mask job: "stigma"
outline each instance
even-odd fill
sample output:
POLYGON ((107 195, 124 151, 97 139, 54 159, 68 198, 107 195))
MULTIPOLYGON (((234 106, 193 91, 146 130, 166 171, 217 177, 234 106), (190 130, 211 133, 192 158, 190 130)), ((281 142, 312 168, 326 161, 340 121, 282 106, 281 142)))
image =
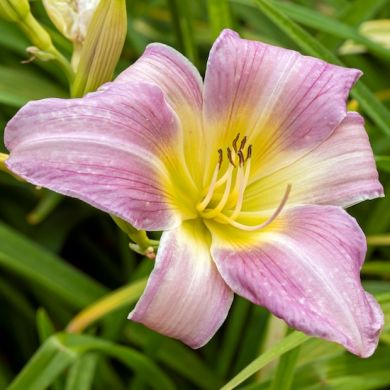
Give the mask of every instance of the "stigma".
POLYGON ((291 189, 291 184, 288 184, 284 194, 278 206, 269 218, 265 221, 256 225, 245 225, 237 221, 241 213, 244 200, 245 190, 248 185, 251 167, 252 151, 252 144, 247 145, 247 138, 245 135, 240 141, 240 134, 238 133, 232 142, 231 146, 227 147, 225 151, 221 149, 218 150, 218 161, 214 170, 209 186, 203 191, 201 200, 195 207, 203 219, 212 219, 224 224, 229 224, 241 230, 250 231, 255 231, 263 229, 274 221, 280 214, 287 202, 291 189), (223 165, 226 166, 225 172, 221 173, 223 165), (223 164, 225 155, 227 160, 227 164, 223 164))

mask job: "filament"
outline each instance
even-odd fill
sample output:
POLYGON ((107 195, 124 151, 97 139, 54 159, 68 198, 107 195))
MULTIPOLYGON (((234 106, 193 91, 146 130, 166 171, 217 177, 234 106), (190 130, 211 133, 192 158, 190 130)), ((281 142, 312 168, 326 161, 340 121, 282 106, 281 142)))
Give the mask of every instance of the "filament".
POLYGON ((219 171, 220 167, 220 163, 218 162, 215 168, 212 178, 211 183, 208 189, 208 191, 205 197, 197 206, 197 210, 202 212, 209 203, 212 198, 215 189, 219 171))
POLYGON ((230 175, 227 180, 223 196, 222 197, 217 206, 213 209, 209 211, 204 212, 203 215, 206 218, 213 218, 218 215, 222 211, 226 204, 229 197, 231 186, 232 179, 232 175, 230 175))
POLYGON ((245 172, 246 173, 242 174, 243 170, 243 168, 241 168, 240 181, 238 184, 237 193, 238 191, 238 197, 236 205, 232 215, 231 214, 230 219, 234 220, 239 214, 241 211, 242 206, 244 197, 244 193, 249 179, 250 167, 250 161, 249 159, 245 168, 245 172))
POLYGON ((287 202, 292 186, 291 184, 288 184, 286 190, 282 199, 279 205, 272 215, 264 222, 260 224, 252 226, 239 223, 232 219, 232 218, 222 214, 218 217, 223 221, 241 230, 248 231, 257 231, 263 229, 272 223, 279 215, 287 202))

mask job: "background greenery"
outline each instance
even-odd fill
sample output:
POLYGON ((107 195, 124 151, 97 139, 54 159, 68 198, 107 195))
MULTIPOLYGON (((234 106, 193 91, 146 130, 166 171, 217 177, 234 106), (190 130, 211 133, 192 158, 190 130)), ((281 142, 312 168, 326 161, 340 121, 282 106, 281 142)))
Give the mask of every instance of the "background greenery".
MULTIPOLYGON (((0 387, 21 390, 51 388, 55 390, 120 389, 216 389, 225 385, 225 390, 238 385, 244 389, 383 389, 390 384, 390 197, 361 204, 350 209, 369 237, 369 251, 363 274, 365 288, 376 295, 385 311, 386 325, 379 348, 371 358, 364 360, 353 356, 334 344, 289 331, 286 326, 263 309, 237 297, 226 322, 209 344, 197 352, 125 319, 141 292, 154 263, 128 250, 128 237, 120 231, 108 216, 76 200, 62 198, 57 195, 21 182, 4 172, 0 173, 0 387)), ((174 0, 129 0, 127 40, 116 72, 136 61, 150 41, 163 42, 180 49, 203 73, 211 44, 222 27, 232 27, 245 37, 299 50, 304 53, 362 69, 365 75, 354 89, 350 107, 361 111, 366 118, 367 128, 377 159, 382 182, 386 192, 390 192, 390 100, 390 50, 359 33, 359 25, 366 20, 390 18, 390 2, 386 0, 307 0, 285 1, 257 0, 206 1, 174 0), (353 39, 364 46, 364 53, 340 55, 340 48, 347 39, 353 39)), ((66 80, 54 63, 36 61, 26 64, 20 62, 29 58, 24 49, 31 44, 13 24, 0 21, 0 131, 20 107, 31 99, 68 96, 66 80)), ((69 58, 72 46, 55 29, 48 19, 40 1, 31 1, 33 13, 50 33, 57 48, 69 58)))

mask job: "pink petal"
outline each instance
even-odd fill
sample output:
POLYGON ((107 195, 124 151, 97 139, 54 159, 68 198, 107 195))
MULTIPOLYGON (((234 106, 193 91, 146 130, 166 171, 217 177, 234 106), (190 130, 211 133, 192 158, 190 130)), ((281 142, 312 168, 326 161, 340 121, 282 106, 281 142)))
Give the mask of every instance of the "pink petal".
POLYGON ((120 83, 127 82, 141 81, 148 82, 155 84, 161 88, 166 96, 169 102, 175 110, 184 104, 194 108, 199 112, 202 106, 202 96, 203 82, 199 73, 195 67, 180 53, 171 47, 158 43, 154 43, 147 46, 142 56, 132 65, 120 74, 115 81, 120 83))
POLYGON ((253 210, 277 208, 278 200, 274 197, 274 193, 283 194, 288 183, 292 183, 292 190, 289 200, 289 204, 327 204, 347 207, 367 199, 371 199, 383 196, 383 188, 378 179, 378 175, 373 154, 366 131, 365 132, 363 119, 358 113, 350 113, 329 137, 320 145, 305 156, 288 166, 270 175, 264 177, 251 184, 246 191, 246 207, 253 210))
POLYGON ((131 66, 120 74, 114 82, 127 82, 142 81, 152 83, 158 86, 164 93, 168 102, 176 113, 180 119, 183 131, 183 139, 187 165, 192 175, 199 181, 203 170, 202 167, 205 162, 202 153, 204 148, 205 136, 202 123, 202 99, 203 82, 198 71, 183 55, 172 48, 163 44, 154 43, 148 45, 143 55, 131 66))
POLYGON ((171 201, 172 195, 166 189, 170 179, 168 172, 174 165, 176 172, 180 169, 180 153, 172 153, 180 139, 181 129, 174 114, 165 101, 162 92, 156 87, 149 84, 135 83, 130 85, 115 84, 107 85, 104 91, 90 94, 86 98, 69 100, 49 99, 30 103, 23 107, 9 123, 5 132, 5 144, 11 152, 7 164, 12 171, 34 184, 46 187, 63 194, 79 198, 105 211, 121 217, 141 229, 154 229, 158 230, 178 225, 181 218, 171 201))
POLYGON ((380 331, 383 325, 383 314, 378 304, 361 286, 359 274, 366 251, 366 243, 364 235, 355 221, 341 208, 329 206, 302 206, 286 211, 279 224, 266 232, 259 233, 258 242, 251 247, 227 242, 221 239, 218 233, 213 235, 212 254, 224 280, 234 291, 255 303, 266 307, 277 316, 284 319, 289 325, 306 333, 340 343, 351 352, 363 357, 369 357, 376 348, 380 331))
POLYGON ((253 165, 263 173, 270 173, 295 160, 327 138, 346 116, 346 107, 345 102, 351 87, 361 73, 357 70, 344 68, 326 63, 316 58, 304 56, 294 51, 240 38, 236 32, 224 30, 213 46, 208 62, 205 80, 204 101, 205 128, 210 129, 210 143, 212 150, 230 144, 237 133, 248 136, 248 143, 253 144, 253 165), (281 158, 282 151, 288 152, 281 158))
POLYGON ((158 332, 171 337, 179 339, 193 348, 198 348, 207 343, 225 320, 233 298, 233 293, 221 278, 210 256, 209 236, 202 226, 192 223, 188 223, 175 230, 164 232, 160 244, 155 267, 150 277, 146 290, 134 309, 129 315, 129 319, 139 322, 158 332))

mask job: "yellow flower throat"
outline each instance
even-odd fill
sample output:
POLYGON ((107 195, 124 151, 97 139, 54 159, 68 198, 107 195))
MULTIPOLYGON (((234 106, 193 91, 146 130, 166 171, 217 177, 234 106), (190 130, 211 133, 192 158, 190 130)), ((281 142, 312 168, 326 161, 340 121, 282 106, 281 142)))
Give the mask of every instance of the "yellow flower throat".
POLYGON ((252 149, 252 144, 246 147, 247 137, 243 137, 238 145, 240 138, 240 134, 237 134, 232 143, 232 148, 227 147, 226 154, 228 160, 228 164, 225 172, 221 175, 221 170, 224 154, 222 149, 218 149, 219 158, 213 173, 210 184, 203 191, 201 200, 195 207, 203 219, 213 219, 220 223, 229 224, 241 230, 250 231, 256 231, 264 228, 274 221, 283 209, 288 199, 291 189, 291 184, 288 185, 279 205, 270 217, 266 221, 254 226, 246 225, 237 222, 243 207, 245 189, 248 184, 251 167, 252 149))

